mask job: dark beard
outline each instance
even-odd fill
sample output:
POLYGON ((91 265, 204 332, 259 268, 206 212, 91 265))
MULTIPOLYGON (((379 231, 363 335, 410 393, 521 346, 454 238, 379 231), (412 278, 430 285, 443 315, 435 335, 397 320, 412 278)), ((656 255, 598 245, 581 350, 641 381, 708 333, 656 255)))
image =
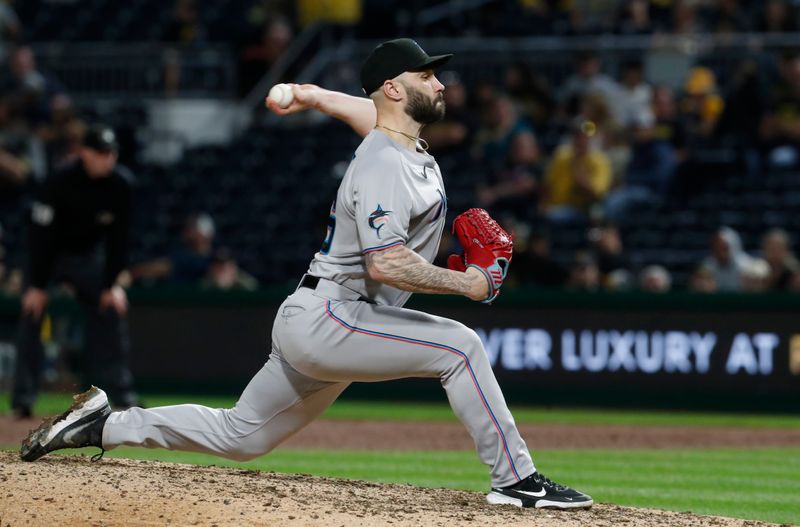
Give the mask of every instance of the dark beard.
POLYGON ((442 120, 445 115, 445 104, 441 92, 435 100, 431 101, 419 91, 413 88, 407 87, 409 99, 404 111, 408 115, 416 122, 423 125, 430 124, 442 120))

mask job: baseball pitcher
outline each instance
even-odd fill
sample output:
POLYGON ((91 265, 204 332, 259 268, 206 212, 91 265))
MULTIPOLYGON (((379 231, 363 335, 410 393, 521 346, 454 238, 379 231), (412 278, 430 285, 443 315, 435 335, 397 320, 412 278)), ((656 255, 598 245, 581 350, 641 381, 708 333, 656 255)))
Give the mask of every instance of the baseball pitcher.
POLYGON ((105 394, 96 387, 76 397, 71 409, 32 432, 22 445, 21 458, 32 461, 55 449, 91 446, 109 449, 124 445, 210 453, 235 460, 248 460, 265 454, 320 415, 354 381, 370 382, 411 377, 439 378, 455 413, 473 437, 479 457, 491 470, 492 489, 487 496, 489 503, 524 507, 587 508, 593 504, 591 497, 554 482, 537 472, 503 397, 480 340, 474 331, 455 321, 403 308, 411 293, 463 295, 475 301, 490 302, 497 297, 512 257, 510 237, 481 209, 471 209, 457 217, 452 228, 465 251, 450 257, 447 269, 432 265, 445 224, 447 202, 442 174, 419 134, 423 126, 444 117, 443 86, 435 76, 435 69, 448 61, 452 55, 430 56, 411 39, 398 39, 381 44, 370 53, 361 70, 361 84, 369 99, 351 97, 310 86, 293 86, 294 100, 285 110, 268 103, 279 114, 314 108, 344 120, 365 138, 357 149, 331 207, 327 235, 294 293, 282 303, 274 320, 270 358, 250 382, 233 409, 213 409, 193 404, 111 412, 105 394))

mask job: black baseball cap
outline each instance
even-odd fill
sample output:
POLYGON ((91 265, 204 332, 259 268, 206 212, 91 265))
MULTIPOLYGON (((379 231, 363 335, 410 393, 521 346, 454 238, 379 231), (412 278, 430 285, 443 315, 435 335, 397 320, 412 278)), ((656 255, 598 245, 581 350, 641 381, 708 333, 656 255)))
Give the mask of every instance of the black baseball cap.
POLYGON ((118 151, 118 144, 115 132, 109 127, 105 125, 92 125, 85 134, 83 145, 86 147, 99 152, 114 152, 118 151))
POLYGON ((385 80, 392 79, 407 71, 419 71, 427 69, 434 69, 443 65, 452 58, 452 54, 429 56, 413 39, 401 38, 382 43, 375 48, 366 59, 361 69, 360 79, 365 93, 369 95, 379 88, 385 80))

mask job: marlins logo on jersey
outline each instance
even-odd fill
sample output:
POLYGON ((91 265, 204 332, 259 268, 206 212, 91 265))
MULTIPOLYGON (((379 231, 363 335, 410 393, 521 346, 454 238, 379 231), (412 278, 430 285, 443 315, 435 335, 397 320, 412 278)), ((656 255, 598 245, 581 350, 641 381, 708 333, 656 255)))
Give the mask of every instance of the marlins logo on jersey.
POLYGON ((380 204, 378 204, 376 210, 372 212, 369 216, 368 221, 369 227, 375 230, 377 234, 378 238, 380 238, 380 230, 389 220, 387 216, 392 212, 383 210, 380 204))

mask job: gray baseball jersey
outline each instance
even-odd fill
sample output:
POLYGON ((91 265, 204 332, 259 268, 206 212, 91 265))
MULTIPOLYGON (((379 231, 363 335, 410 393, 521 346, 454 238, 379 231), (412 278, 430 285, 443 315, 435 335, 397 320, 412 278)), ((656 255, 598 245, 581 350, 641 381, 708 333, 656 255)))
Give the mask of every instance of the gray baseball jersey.
POLYGON ((254 377, 233 409, 213 409, 193 404, 149 409, 134 408, 110 414, 103 432, 103 447, 110 449, 122 444, 210 453, 241 461, 265 454, 322 413, 352 381, 370 382, 412 377, 439 378, 456 416, 464 423, 474 441, 481 460, 491 467, 492 486, 501 487, 515 483, 535 472, 534 465, 505 402, 477 333, 455 321, 400 307, 410 295, 369 279, 363 255, 403 243, 432 261, 444 226, 445 198, 440 171, 431 156, 406 150, 380 131, 372 131, 361 144, 338 192, 327 238, 310 266, 310 273, 320 279, 314 288, 300 287, 281 304, 273 324, 271 357, 254 377))
POLYGON ((399 145, 378 129, 367 135, 355 154, 339 188, 336 199, 331 209, 327 236, 321 249, 310 264, 309 274, 331 280, 359 293, 363 297, 383 305, 402 306, 412 294, 370 279, 365 264, 365 254, 404 244, 430 262, 435 258, 445 224, 446 201, 441 173, 433 157, 425 153, 412 151, 399 145))

